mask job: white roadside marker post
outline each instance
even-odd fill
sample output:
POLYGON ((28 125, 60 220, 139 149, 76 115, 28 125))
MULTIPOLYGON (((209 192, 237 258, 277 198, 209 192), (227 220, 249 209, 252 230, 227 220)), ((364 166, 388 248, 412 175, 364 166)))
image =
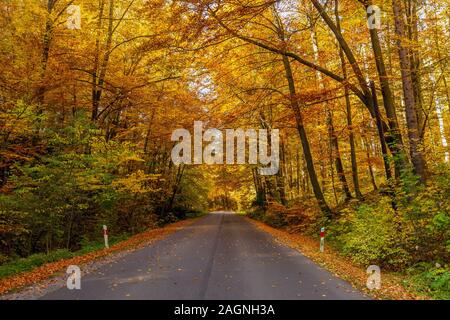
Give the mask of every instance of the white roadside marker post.
POLYGON ((107 226, 105 225, 103 225, 103 231, 105 246, 107 248, 109 248, 108 237, 108 233, 107 226))
POLYGON ((320 233, 320 252, 324 252, 324 241, 325 233, 325 229, 326 228, 322 227, 320 233))

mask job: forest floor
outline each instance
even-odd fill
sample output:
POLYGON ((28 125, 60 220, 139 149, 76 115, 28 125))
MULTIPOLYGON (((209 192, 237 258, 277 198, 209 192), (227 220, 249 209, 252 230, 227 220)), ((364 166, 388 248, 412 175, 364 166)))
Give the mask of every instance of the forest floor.
POLYGON ((296 233, 291 233, 286 230, 274 228, 262 222, 246 217, 249 221, 260 229, 272 235, 278 241, 283 244, 295 249, 335 275, 347 281, 360 290, 376 299, 401 300, 424 300, 431 299, 430 297, 419 295, 406 289, 402 284, 406 280, 406 276, 396 273, 381 271, 381 288, 378 290, 369 290, 366 285, 368 275, 365 269, 356 265, 348 258, 343 256, 337 251, 325 245, 325 249, 322 254, 319 249, 319 241, 307 235, 296 233))

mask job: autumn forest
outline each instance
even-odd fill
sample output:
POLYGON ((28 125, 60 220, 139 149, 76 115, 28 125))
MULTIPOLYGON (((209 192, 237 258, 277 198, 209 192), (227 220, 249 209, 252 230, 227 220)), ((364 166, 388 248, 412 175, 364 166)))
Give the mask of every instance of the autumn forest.
POLYGON ((112 243, 153 228, 215 210, 233 210, 273 227, 317 238, 321 227, 327 228, 327 243, 358 266, 377 265, 389 272, 399 272, 406 276, 409 289, 439 299, 450 299, 450 74, 449 70, 450 4, 447 0, 79 0, 0 0, 0 279, 21 272, 17 262, 35 257, 36 265, 102 246, 102 225, 108 226, 112 243), (230 128, 279 130, 279 171, 274 175, 261 175, 257 165, 203 165, 175 164, 171 158, 173 130, 183 128, 192 131, 195 121, 202 121, 206 128, 230 128))

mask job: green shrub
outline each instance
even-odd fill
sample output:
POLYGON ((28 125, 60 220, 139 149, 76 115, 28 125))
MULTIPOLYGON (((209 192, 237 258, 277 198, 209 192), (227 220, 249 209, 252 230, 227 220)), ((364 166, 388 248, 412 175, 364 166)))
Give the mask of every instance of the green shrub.
POLYGON ((402 234, 400 225, 395 213, 390 206, 390 200, 382 197, 382 201, 377 205, 361 205, 353 217, 350 231, 337 238, 343 245, 344 254, 351 256, 352 260, 357 263, 363 265, 369 265, 373 264, 389 268, 396 269, 406 265, 410 258, 409 254, 404 249, 402 243, 405 236, 402 234))
POLYGON ((398 211, 401 215, 404 229, 408 229, 410 234, 409 245, 408 250, 414 258, 413 262, 416 263, 423 261, 448 260, 450 256, 450 176, 449 166, 434 168, 433 174, 428 180, 426 184, 418 184, 411 176, 407 176, 402 179, 402 183, 396 188, 396 195, 395 199, 397 203, 398 211))
POLYGON ((428 263, 420 263, 408 269, 408 274, 411 276, 405 284, 416 292, 429 295, 436 299, 441 299, 450 300, 450 269, 447 265, 443 267, 438 265, 433 266, 428 263))

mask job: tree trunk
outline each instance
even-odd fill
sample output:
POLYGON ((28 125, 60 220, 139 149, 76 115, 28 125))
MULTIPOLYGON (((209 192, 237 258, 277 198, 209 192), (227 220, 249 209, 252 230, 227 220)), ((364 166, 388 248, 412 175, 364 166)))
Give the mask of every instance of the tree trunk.
MULTIPOLYGON (((363 101, 374 119, 375 117, 373 102, 369 85, 364 77, 360 67, 350 47, 344 38, 341 32, 326 11, 325 7, 321 4, 319 0, 310 0, 322 18, 333 33, 349 62, 354 74, 358 81, 364 97, 363 101)), ((400 136, 400 132, 396 130, 396 126, 388 125, 383 131, 390 134, 385 138, 389 148, 393 154, 400 154, 402 149, 402 140, 400 136)), ((405 161, 402 156, 397 156, 393 158, 396 162, 396 167, 398 172, 404 165, 405 161)), ((396 118, 392 115, 388 114, 392 120, 396 118)))
MULTIPOLYGON (((330 142, 330 160, 332 165, 334 161, 335 168, 344 193, 345 199, 347 201, 352 198, 344 171, 342 160, 340 154, 338 139, 334 129, 332 112, 329 107, 328 102, 325 102, 327 127, 328 127, 328 135, 330 142)), ((315 63, 319 63, 319 50, 317 38, 314 26, 312 26, 310 31, 315 63)), ((318 85, 319 89, 324 89, 320 72, 316 71, 316 78, 318 85)), ((332 170, 333 191, 335 195, 334 174, 332 170)))
POLYGON ((386 177, 387 181, 388 181, 392 178, 389 162, 385 139, 383 128, 381 122, 381 118, 378 105, 376 93, 375 85, 373 81, 369 82, 371 83, 372 96, 374 103, 375 110, 376 116, 376 124, 379 137, 381 143, 381 147, 384 165, 386 177))
MULTIPOLYGON (((417 121, 418 121, 419 135, 422 142, 423 135, 425 131, 424 114, 423 104, 422 83, 422 79, 420 70, 421 66, 421 61, 419 53, 417 48, 413 45, 409 50, 410 63, 411 67, 411 77, 413 85, 415 102, 416 113, 417 121)), ((407 7, 406 14, 407 22, 407 28, 408 40, 412 43, 418 43, 418 30, 417 7, 417 0, 406 0, 405 4, 407 7)))
POLYGON ((96 53, 94 65, 93 80, 93 90, 92 94, 93 104, 91 120, 94 122, 98 119, 101 97, 103 92, 103 88, 105 81, 106 74, 109 62, 111 51, 112 39, 114 31, 114 0, 109 0, 108 27, 108 31, 105 46, 103 58, 101 65, 100 64, 100 41, 99 36, 101 32, 103 9, 104 11, 104 1, 100 0, 99 4, 100 8, 100 12, 99 21, 97 27, 96 53))
POLYGON ((286 190, 285 177, 286 162, 285 155, 285 148, 283 140, 281 138, 280 145, 280 165, 278 173, 276 177, 276 179, 277 187, 281 202, 285 207, 287 204, 286 190))
MULTIPOLYGON (((344 86, 344 91, 346 108, 346 112, 347 124, 349 132, 349 139, 351 159, 352 173, 352 177, 354 188, 355 194, 358 199, 363 199, 362 194, 360 190, 358 172, 358 168, 356 156, 356 151, 354 137, 354 133, 352 121, 352 114, 351 105, 348 86, 344 86)), ((348 79, 347 69, 346 64, 345 58, 343 52, 341 48, 339 48, 339 56, 340 58, 342 71, 344 79, 348 79)), ((340 20, 339 15, 339 9, 338 0, 335 0, 335 10, 336 24, 339 31, 341 32, 340 20)))
POLYGON ((420 143, 419 127, 416 113, 415 102, 415 97, 411 74, 411 68, 407 50, 403 43, 403 39, 405 35, 404 30, 404 17, 402 5, 399 0, 392 0, 392 4, 394 15, 395 27, 397 38, 397 46, 399 57, 401 70, 401 74, 405 107, 406 123, 407 124, 410 152, 411 159, 414 169, 414 173, 418 175, 423 182, 426 177, 426 167, 424 158, 422 154, 420 143))
MULTIPOLYGON (((399 176, 404 167, 405 162, 401 154, 403 151, 403 143, 399 128, 392 91, 389 82, 389 77, 387 73, 377 30, 376 28, 369 29, 373 51, 380 83, 383 100, 383 103, 387 118, 389 128, 386 132, 383 128, 385 136, 383 140, 388 143, 394 160, 396 176, 399 176)), ((367 2, 366 6, 366 10, 369 5, 371 5, 371 2, 367 2)), ((367 17, 369 18, 371 14, 367 13, 367 17)))
POLYGON ((54 23, 50 15, 52 14, 56 1, 54 0, 48 0, 46 8, 47 10, 47 19, 45 25, 45 29, 43 39, 43 44, 41 56, 41 62, 39 79, 39 83, 35 94, 37 102, 37 108, 36 113, 38 116, 35 130, 32 139, 32 144, 37 145, 39 140, 41 127, 41 120, 40 115, 44 113, 43 107, 46 89, 45 79, 48 63, 50 51, 50 47, 53 34, 53 29, 54 23))
POLYGON ((338 175, 338 178, 342 186, 346 201, 350 200, 352 197, 345 174, 343 165, 342 160, 340 154, 338 139, 336 133, 334 129, 332 114, 330 110, 328 110, 327 120, 328 124, 330 138, 331 146, 331 150, 334 160, 336 171, 338 175))
POLYGON ((363 144, 363 149, 365 149, 366 153, 367 162, 368 166, 368 170, 371 182, 374 190, 376 190, 378 189, 376 184, 375 177, 373 170, 372 162, 370 152, 370 146, 368 142, 363 138, 362 142, 363 144))
POLYGON ((104 0, 99 0, 99 15, 96 28, 97 28, 96 43, 95 45, 96 49, 95 48, 94 64, 92 76, 92 111, 91 120, 94 121, 97 119, 99 109, 98 88, 98 78, 100 55, 100 38, 103 19, 104 5, 105 7, 104 0))
POLYGON ((309 143, 306 132, 304 126, 299 104, 297 100, 296 93, 295 84, 290 63, 288 58, 286 56, 282 56, 289 88, 290 94, 290 99, 291 107, 294 113, 299 134, 302 145, 308 172, 315 197, 318 202, 319 206, 324 214, 327 218, 331 218, 332 214, 331 211, 326 202, 318 181, 311 152, 309 143))

